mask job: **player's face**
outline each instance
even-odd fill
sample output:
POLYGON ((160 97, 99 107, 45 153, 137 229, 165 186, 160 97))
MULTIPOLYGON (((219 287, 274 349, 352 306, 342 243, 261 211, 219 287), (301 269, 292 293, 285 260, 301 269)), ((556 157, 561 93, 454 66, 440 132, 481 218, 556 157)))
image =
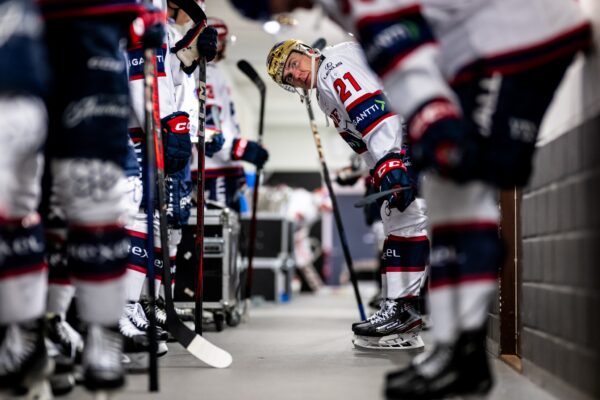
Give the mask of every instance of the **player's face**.
POLYGON ((289 55, 284 68, 283 79, 284 82, 294 87, 309 90, 311 83, 311 58, 308 56, 294 51, 289 55))

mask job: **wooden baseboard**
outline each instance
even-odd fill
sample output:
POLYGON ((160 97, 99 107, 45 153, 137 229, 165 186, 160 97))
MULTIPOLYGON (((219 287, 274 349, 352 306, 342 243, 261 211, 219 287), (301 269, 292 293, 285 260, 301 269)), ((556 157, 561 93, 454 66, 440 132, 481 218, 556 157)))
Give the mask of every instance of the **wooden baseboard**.
POLYGON ((523 368, 521 358, 515 355, 503 354, 501 354, 499 358, 508 365, 515 370, 520 373, 522 373, 523 368))

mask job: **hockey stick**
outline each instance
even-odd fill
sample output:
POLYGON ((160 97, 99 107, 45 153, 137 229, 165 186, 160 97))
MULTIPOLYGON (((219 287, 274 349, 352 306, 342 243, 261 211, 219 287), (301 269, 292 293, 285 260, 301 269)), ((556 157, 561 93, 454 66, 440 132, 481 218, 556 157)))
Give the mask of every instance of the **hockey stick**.
MULTIPOLYGON (((145 155, 146 159, 146 167, 143 171, 143 188, 148 210, 152 210, 155 199, 155 189, 154 189, 156 157, 154 137, 159 134, 160 120, 158 107, 156 50, 155 43, 148 43, 147 36, 142 41, 144 48, 144 65, 143 69, 144 79, 144 126, 146 137, 145 155)), ((147 236, 146 240, 147 268, 149 312, 147 316, 149 323, 149 327, 147 332, 149 343, 149 391, 154 392, 159 391, 157 348, 155 304, 155 281, 154 258, 154 213, 151 211, 146 213, 147 236)))
MULTIPOLYGON (((167 317, 167 329, 184 348, 201 361, 215 368, 226 368, 231 364, 232 358, 229 353, 211 343, 191 330, 179 319, 174 306, 172 290, 168 239, 167 218, 166 212, 167 208, 167 203, 165 187, 165 178, 163 154, 163 144, 160 130, 155 129, 153 137, 154 146, 148 146, 155 152, 156 162, 156 174, 158 185, 158 194, 160 229, 160 236, 162 251, 163 271, 163 280, 165 296, 165 305, 167 317)), ((205 14, 193 0, 173 0, 173 2, 182 8, 191 17, 204 16, 198 22, 207 20, 205 14)))
MULTIPOLYGON (((318 154, 322 169, 322 174, 328 190, 331 199, 334 216, 346 263, 350 274, 350 278, 352 283, 361 320, 366 320, 366 316, 358 285, 357 279, 349 249, 335 193, 333 189, 329 172, 325 159, 320 137, 315 120, 308 91, 303 89, 304 101, 309 117, 310 125, 317 149, 318 154)), ((314 44, 316 45, 321 42, 324 46, 324 40, 320 39, 314 44)))
POLYGON ((394 193, 404 191, 410 188, 402 188, 398 187, 400 188, 395 188, 380 192, 374 193, 363 198, 355 203, 353 207, 361 208, 369 204, 373 203, 382 198, 394 193))
MULTIPOLYGON (((250 224, 248 255, 248 265, 246 273, 246 281, 244 298, 245 302, 244 314, 246 318, 248 317, 249 303, 251 296, 252 288, 253 266, 253 261, 255 249, 257 222, 257 215, 258 195, 260 183, 260 179, 262 167, 256 167, 252 206, 252 214, 250 224)), ((253 67, 245 60, 240 60, 237 64, 238 68, 253 82, 260 92, 260 109, 259 120, 258 143, 262 145, 264 118, 264 111, 266 91, 266 86, 253 67)))

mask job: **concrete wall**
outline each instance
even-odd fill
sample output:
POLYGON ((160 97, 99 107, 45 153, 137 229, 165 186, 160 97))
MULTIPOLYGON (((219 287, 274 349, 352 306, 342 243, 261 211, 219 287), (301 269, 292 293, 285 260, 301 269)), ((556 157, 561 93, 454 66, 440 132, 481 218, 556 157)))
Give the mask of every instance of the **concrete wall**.
MULTIPOLYGON (((521 212, 522 246, 522 284, 520 288, 521 348, 524 374, 554 392, 561 398, 600 398, 600 208, 600 58, 597 44, 595 51, 578 59, 570 69, 547 114, 541 130, 532 181, 523 191, 521 212)), ((595 24, 596 44, 600 43, 600 2, 593 0, 581 0, 581 5, 595 24)))
POLYGON ((600 157, 600 115, 583 123, 580 127, 560 136, 539 149, 535 160, 536 172, 530 185, 523 191, 522 212, 522 228, 523 250, 521 300, 520 304, 522 328, 521 335, 522 355, 525 373, 541 383, 561 391, 561 383, 565 383, 595 398, 600 398, 600 299, 600 157))

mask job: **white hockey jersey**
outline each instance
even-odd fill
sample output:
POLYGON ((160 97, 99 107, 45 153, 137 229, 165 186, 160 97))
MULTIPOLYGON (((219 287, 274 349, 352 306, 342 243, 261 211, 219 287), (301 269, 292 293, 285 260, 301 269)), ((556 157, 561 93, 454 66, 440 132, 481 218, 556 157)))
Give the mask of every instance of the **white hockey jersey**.
POLYGON ((385 95, 381 89, 383 85, 367 64, 360 46, 356 43, 346 42, 322 50, 322 60, 318 70, 316 79, 317 97, 321 109, 328 117, 332 119, 338 132, 354 151, 361 154, 368 167, 372 168, 378 160, 390 152, 402 152, 402 118, 393 112, 385 95))
POLYGON ((240 161, 232 160, 231 155, 233 140, 240 137, 241 135, 236 118, 234 105, 231 96, 231 89, 227 78, 218 63, 211 62, 207 64, 207 97, 206 108, 207 122, 206 127, 207 131, 212 130, 221 130, 225 139, 223 148, 212 156, 206 158, 206 177, 211 178, 241 173, 242 165, 240 161))
POLYGON ((490 74, 495 73, 510 74, 540 65, 567 53, 584 47, 589 41, 589 25, 575 0, 568 0, 373 0, 369 1, 346 0, 341 7, 338 0, 319 0, 332 18, 359 37, 370 66, 383 80, 386 90, 395 109, 405 117, 409 116, 423 103, 437 97, 454 98, 444 81, 451 83, 468 80, 478 68, 490 74))

